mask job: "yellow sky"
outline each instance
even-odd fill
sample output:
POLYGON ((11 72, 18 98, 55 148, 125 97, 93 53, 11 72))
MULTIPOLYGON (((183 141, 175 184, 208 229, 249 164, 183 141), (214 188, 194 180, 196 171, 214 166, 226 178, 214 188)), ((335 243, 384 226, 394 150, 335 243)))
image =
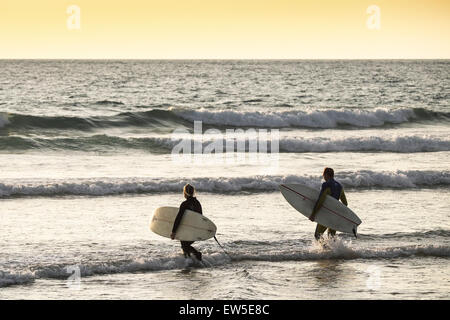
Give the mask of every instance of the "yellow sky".
POLYGON ((414 58, 450 58, 450 0, 241 0, 70 0, 0 0, 0 58, 101 58, 172 59, 224 58, 267 59, 317 59, 414 58), (66 25, 69 15, 66 11, 70 5, 77 5, 81 10, 79 30, 69 30, 66 25), (366 22, 370 15, 366 11, 371 4, 380 7, 380 30, 374 30, 367 27, 366 22))

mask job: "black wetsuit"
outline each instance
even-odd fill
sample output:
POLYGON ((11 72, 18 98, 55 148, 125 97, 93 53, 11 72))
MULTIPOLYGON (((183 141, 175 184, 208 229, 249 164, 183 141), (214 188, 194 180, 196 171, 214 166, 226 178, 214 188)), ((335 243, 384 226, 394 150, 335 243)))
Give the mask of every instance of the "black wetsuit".
MULTIPOLYGON (((319 197, 313 209, 314 216, 319 210, 322 205, 326 199, 326 196, 329 195, 339 201, 340 199, 347 207, 347 200, 345 195, 344 190, 341 184, 332 178, 322 184, 322 187, 320 192, 319 197)), ((317 224, 315 234, 315 238, 318 240, 325 231, 327 227, 317 224)), ((329 235, 334 236, 336 232, 335 230, 328 228, 328 231, 329 235)))
MULTIPOLYGON (((185 201, 181 203, 178 213, 173 226, 172 232, 175 233, 181 221, 185 211, 187 209, 194 211, 202 215, 202 208, 200 203, 195 197, 189 196, 185 201)), ((191 246, 194 241, 181 241, 181 246, 185 255, 185 256, 189 256, 190 253, 194 253, 196 257, 200 257, 200 253, 196 249, 191 246)))
POLYGON ((339 200, 341 196, 343 189, 342 185, 333 178, 330 178, 329 180, 323 183, 321 189, 318 200, 315 207, 316 207, 319 200, 325 191, 329 188, 329 192, 330 196, 331 196, 337 200, 339 200))

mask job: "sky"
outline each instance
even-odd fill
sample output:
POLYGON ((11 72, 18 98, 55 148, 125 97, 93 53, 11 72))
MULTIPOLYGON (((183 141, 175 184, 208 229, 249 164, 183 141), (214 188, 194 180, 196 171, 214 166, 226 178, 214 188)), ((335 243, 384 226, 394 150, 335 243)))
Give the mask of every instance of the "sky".
POLYGON ((225 59, 450 59, 450 0, 225 0, 70 0, 0 0, 0 59, 225 59), (67 10, 73 5, 77 10, 67 10))

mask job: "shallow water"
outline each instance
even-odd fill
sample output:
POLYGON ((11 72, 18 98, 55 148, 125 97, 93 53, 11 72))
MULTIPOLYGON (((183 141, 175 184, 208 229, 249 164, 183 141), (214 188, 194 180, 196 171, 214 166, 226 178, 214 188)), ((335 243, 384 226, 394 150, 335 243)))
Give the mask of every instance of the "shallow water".
POLYGON ((448 202, 450 179, 449 61, 253 61, 0 61, 4 71, 0 87, 0 297, 4 299, 114 299, 448 299, 450 290, 450 207, 448 202), (336 179, 344 185, 350 208, 364 221, 358 228, 358 239, 342 233, 322 246, 313 240, 315 225, 290 206, 278 191, 279 183, 301 183, 320 189, 321 172, 326 165, 336 170, 336 179), (219 226, 217 236, 229 256, 212 240, 195 243, 204 254, 205 266, 184 260, 178 243, 149 232, 149 222, 155 208, 165 205, 178 206, 182 200, 181 189, 188 181, 195 186, 205 214, 219 226), (190 155, 179 163, 170 153, 180 141, 180 135, 171 135, 174 130, 194 131, 194 120, 203 120, 203 130, 216 129, 203 135, 203 147, 222 137, 226 129, 243 129, 234 133, 237 140, 246 140, 249 128, 279 130, 280 153, 269 156, 258 153, 237 153, 229 163, 223 156, 190 155))

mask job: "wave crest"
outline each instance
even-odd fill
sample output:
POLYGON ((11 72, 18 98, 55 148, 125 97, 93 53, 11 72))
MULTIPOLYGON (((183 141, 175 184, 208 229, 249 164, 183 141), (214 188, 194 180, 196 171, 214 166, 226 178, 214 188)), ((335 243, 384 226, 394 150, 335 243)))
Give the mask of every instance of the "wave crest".
POLYGON ((390 109, 386 108, 366 109, 334 109, 312 110, 264 111, 210 110, 205 109, 191 110, 170 107, 166 109, 155 108, 145 111, 119 113, 112 116, 78 117, 56 116, 44 116, 9 113, 10 122, 6 124, 16 129, 30 128, 38 128, 68 130, 72 129, 85 130, 99 128, 135 126, 144 127, 158 125, 175 127, 181 125, 192 125, 192 121, 197 120, 209 125, 239 127, 286 128, 290 127, 326 129, 344 126, 357 127, 378 127, 389 124, 399 124, 413 121, 428 120, 450 120, 450 113, 437 112, 421 108, 404 108, 390 109))
MULTIPOLYGON (((198 191, 216 193, 230 193, 246 191, 251 192, 271 192, 279 190, 279 184, 303 184, 315 188, 320 188, 320 179, 315 176, 298 176, 294 175, 282 176, 275 176, 266 175, 262 176, 240 177, 208 177, 188 179, 168 179, 158 178, 145 180, 136 178, 124 179, 76 180, 44 182, 0 184, 0 198, 9 197, 58 196, 65 195, 96 196, 102 196, 124 194, 143 194, 179 192, 188 180, 198 191)), ((341 172, 335 177, 347 188, 363 189, 368 188, 392 188, 407 189, 419 187, 436 187, 450 185, 450 171, 420 171, 416 170, 389 172, 376 172, 368 170, 353 172, 341 172)))
POLYGON ((260 111, 246 111, 224 110, 219 111, 201 110, 175 111, 179 116, 189 121, 200 120, 207 124, 216 125, 222 125, 244 127, 255 127, 284 128, 289 127, 324 128, 336 128, 340 126, 369 127, 377 127, 389 124, 399 124, 419 120, 424 120, 436 118, 440 118, 449 119, 448 113, 440 113, 418 108, 401 108, 397 109, 377 108, 372 110, 348 109, 330 109, 305 111, 301 110, 277 111, 264 112, 260 111))
MULTIPOLYGON (((380 247, 370 248, 355 246, 348 240, 338 239, 327 243, 326 249, 314 242, 310 245, 289 247, 267 250, 268 243, 242 247, 228 248, 230 256, 223 253, 204 253, 203 260, 208 267, 217 267, 233 262, 238 263, 244 261, 312 261, 327 260, 382 259, 407 258, 418 256, 446 258, 450 257, 450 247, 443 245, 415 245, 395 247, 380 247)), ((206 265, 186 259, 179 255, 164 258, 136 258, 132 260, 112 261, 93 263, 78 264, 81 277, 86 277, 98 275, 138 272, 152 272, 166 270, 182 269, 188 266, 202 268, 206 265)), ((34 278, 60 279, 67 279, 69 275, 67 271, 67 266, 57 265, 50 265, 37 268, 32 275, 23 276, 23 283, 32 282, 34 278)), ((20 280, 13 284, 20 284, 20 280)))
POLYGON ((12 273, 0 271, 0 288, 10 286, 17 285, 21 285, 28 284, 34 282, 35 279, 33 275, 31 274, 16 273, 12 273))
MULTIPOLYGON (((364 137, 330 138, 281 138, 279 142, 279 152, 284 153, 327 152, 387 152, 404 153, 450 151, 450 139, 428 136, 413 135, 385 138, 376 136, 364 137)), ((5 150, 24 150, 41 149, 87 151, 104 151, 122 149, 140 150, 152 153, 170 153, 173 148, 183 140, 166 137, 145 137, 127 138, 104 135, 92 135, 94 136, 47 138, 37 138, 13 136, 0 137, 0 149, 5 150)), ((203 148, 218 141, 222 140, 222 145, 225 153, 226 141, 221 139, 217 140, 205 138, 203 142, 203 148)), ((248 141, 243 138, 238 138, 232 142, 244 144, 246 152, 248 152, 248 141)), ((271 141, 262 141, 270 149, 271 141)))

